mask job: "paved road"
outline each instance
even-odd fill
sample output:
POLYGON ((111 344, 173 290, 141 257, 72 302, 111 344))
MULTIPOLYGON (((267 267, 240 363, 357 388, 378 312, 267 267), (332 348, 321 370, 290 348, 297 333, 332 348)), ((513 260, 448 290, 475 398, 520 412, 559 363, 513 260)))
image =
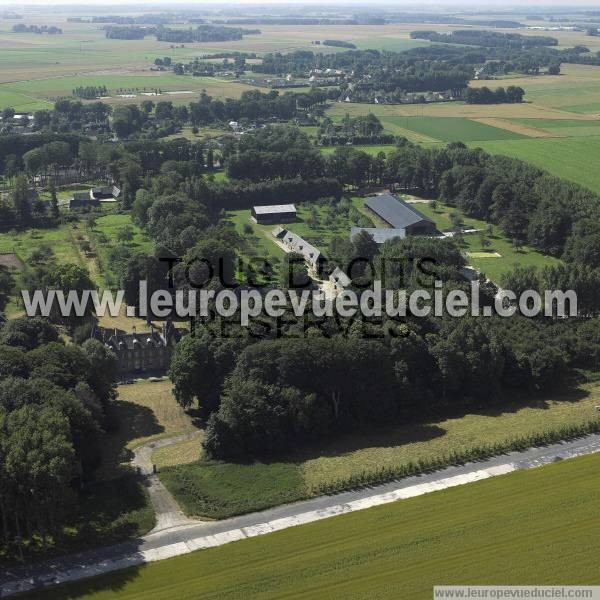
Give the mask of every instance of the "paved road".
POLYGON ((532 468, 560 460, 600 452, 600 433, 548 446, 509 453, 480 461, 452 467, 376 486, 295 503, 217 522, 203 522, 179 526, 153 533, 131 542, 48 561, 28 567, 21 567, 0 572, 0 595, 4 597, 18 592, 88 577, 223 544, 248 537, 260 535, 285 528, 371 507, 519 470, 532 468))
POLYGON ((131 462, 141 475, 145 476, 145 482, 156 517, 156 525, 150 533, 155 533, 163 530, 186 525, 198 524, 200 522, 189 518, 183 513, 175 499, 163 484, 155 473, 151 457, 153 452, 157 449, 182 442, 192 438, 193 434, 186 434, 149 442, 136 448, 134 452, 134 457, 131 462))

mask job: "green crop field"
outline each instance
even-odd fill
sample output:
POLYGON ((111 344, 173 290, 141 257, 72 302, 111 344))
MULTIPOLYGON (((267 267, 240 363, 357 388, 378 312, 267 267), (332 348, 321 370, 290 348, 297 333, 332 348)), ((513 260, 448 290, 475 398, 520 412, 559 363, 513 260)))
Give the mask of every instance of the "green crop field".
POLYGON ((18 112, 32 112, 38 110, 51 109, 53 105, 47 101, 42 100, 23 94, 0 85, 0 109, 8 107, 12 107, 18 112))
POLYGON ((495 140, 506 140, 523 139, 522 135, 465 118, 457 117, 388 117, 383 120, 384 125, 394 125, 426 136, 434 140, 440 140, 449 142, 456 141, 495 140))
POLYGON ((497 141, 487 141, 470 143, 471 146, 478 146, 491 153, 508 155, 534 164, 558 177, 566 179, 587 187, 595 192, 600 194, 600 172, 598 168, 598 162, 600 158, 600 136, 596 137, 576 137, 572 138, 532 139, 497 141))
POLYGON ((275 462, 229 463, 201 459, 197 462, 159 470, 160 477, 189 514, 214 518, 222 518, 305 498, 332 481, 345 481, 361 473, 380 472, 381 468, 396 470, 411 462, 436 459, 447 456, 452 452, 463 452, 482 445, 501 443, 566 426, 578 426, 593 421, 598 417, 595 408, 600 398, 600 384, 588 384, 567 393, 541 398, 522 397, 499 399, 499 403, 485 411, 457 417, 444 417, 425 423, 412 423, 360 430, 294 453, 275 462))
POLYGON ((597 556, 600 551, 600 487, 597 483, 600 455, 596 454, 495 478, 274 533, 108 575, 29 596, 36 599, 71 598, 108 599, 117 596, 121 599, 226 598, 262 599, 301 598, 359 599, 364 598, 430 600, 434 585, 490 584, 494 583, 530 585, 598 584, 597 556))

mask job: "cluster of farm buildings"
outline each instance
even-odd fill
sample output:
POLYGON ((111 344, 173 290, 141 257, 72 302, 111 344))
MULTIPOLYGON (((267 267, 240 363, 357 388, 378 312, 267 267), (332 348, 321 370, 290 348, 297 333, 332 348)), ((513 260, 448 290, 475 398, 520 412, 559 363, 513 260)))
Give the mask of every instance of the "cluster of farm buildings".
POLYGON ((69 209, 79 209, 98 208, 101 203, 112 202, 116 202, 121 194, 121 189, 113 185, 111 186, 102 186, 90 188, 89 191, 79 192, 75 192, 72 197, 59 201, 59 205, 69 209))
MULTIPOLYGON (((364 206, 386 227, 352 227, 350 234, 351 240, 364 231, 371 236, 378 245, 396 237, 404 238, 408 235, 440 236, 433 221, 419 211, 412 205, 390 193, 382 193, 368 198, 364 206)), ((319 271, 319 265, 323 257, 320 250, 297 234, 282 225, 292 223, 296 220, 297 211, 293 204, 268 206, 254 206, 251 210, 251 219, 259 225, 278 225, 270 232, 275 242, 287 252, 301 255, 305 260, 310 275, 316 278, 319 271)), ((339 292, 350 284, 351 280, 338 266, 329 277, 329 281, 333 286, 335 292, 339 292)))

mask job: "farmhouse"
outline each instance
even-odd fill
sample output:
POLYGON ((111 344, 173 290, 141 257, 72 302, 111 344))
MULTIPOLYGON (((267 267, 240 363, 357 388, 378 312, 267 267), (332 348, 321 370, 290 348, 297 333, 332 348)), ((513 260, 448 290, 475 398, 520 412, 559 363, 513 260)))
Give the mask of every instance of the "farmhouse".
POLYGON ((59 205, 65 207, 69 209, 76 209, 95 208, 100 206, 100 201, 95 199, 91 198, 89 192, 75 192, 72 197, 64 200, 59 200, 59 205))
POLYGON ((404 230, 405 235, 435 235, 438 233, 433 221, 406 202, 388 193, 370 197, 365 201, 365 206, 379 218, 392 228, 399 230, 404 230))
POLYGON ((168 368, 171 355, 175 346, 182 336, 182 332, 169 321, 164 324, 161 330, 153 329, 149 332, 137 333, 134 328, 133 333, 121 333, 115 330, 111 335, 107 330, 97 328, 92 336, 104 343, 106 347, 111 349, 117 357, 117 366, 119 373, 152 372, 162 372, 168 368))
POLYGON ((67 207, 68 209, 93 208, 99 207, 101 202, 116 202, 121 192, 119 188, 115 186, 102 186, 92 188, 86 192, 75 192, 72 198, 59 201, 59 205, 67 207))
POLYGON ((293 252, 302 255, 310 268, 317 270, 321 255, 320 251, 295 233, 281 227, 277 227, 272 232, 273 237, 279 240, 282 246, 289 252, 293 252))
POLYGON ((262 206, 254 206, 251 210, 252 219, 259 224, 267 224, 288 223, 296 221, 296 207, 292 204, 284 204, 286 205, 262 206))
POLYGON ((95 187, 90 190, 90 198, 104 202, 116 202, 116 201, 120 195, 121 191, 118 187, 113 185, 114 186, 107 186, 95 187))

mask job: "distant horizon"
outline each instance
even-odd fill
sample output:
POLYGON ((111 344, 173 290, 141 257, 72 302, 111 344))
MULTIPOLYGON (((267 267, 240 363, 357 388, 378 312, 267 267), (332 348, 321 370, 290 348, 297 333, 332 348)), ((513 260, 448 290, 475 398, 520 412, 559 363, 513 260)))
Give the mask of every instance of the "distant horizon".
POLYGON ((529 8, 555 10, 559 9, 576 11, 580 9, 600 8, 600 0, 578 0, 577 4, 571 5, 562 0, 529 0, 525 5, 513 4, 508 5, 502 0, 488 0, 484 6, 477 0, 429 0, 401 2, 394 0, 379 0, 375 3, 368 3, 363 0, 327 0, 326 4, 319 0, 263 0, 259 2, 255 0, 238 0, 234 3, 224 3, 212 2, 200 3, 196 0, 180 0, 148 3, 144 0, 105 0, 101 3, 97 0, 61 0, 59 4, 52 0, 24 0, 26 1, 3 6, 3 11, 37 7, 58 9, 62 7, 103 8, 107 5, 124 8, 145 6, 147 10, 188 8, 192 6, 198 10, 207 9, 217 9, 224 10, 233 9, 242 5, 246 7, 261 8, 296 6, 320 6, 324 10, 348 7, 353 9, 362 8, 372 10, 379 7, 393 8, 399 11, 406 10, 432 10, 442 8, 446 10, 459 10, 479 8, 481 13, 489 13, 490 9, 497 8, 500 13, 517 12, 526 12, 529 8))

